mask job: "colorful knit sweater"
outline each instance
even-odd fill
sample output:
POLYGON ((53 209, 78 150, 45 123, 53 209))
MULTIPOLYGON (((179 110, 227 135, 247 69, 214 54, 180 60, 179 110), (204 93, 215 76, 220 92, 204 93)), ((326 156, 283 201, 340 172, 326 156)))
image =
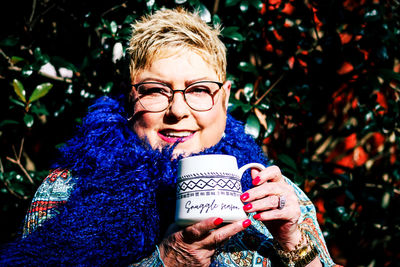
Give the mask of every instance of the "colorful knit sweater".
MULTIPOLYGON (((93 105, 77 135, 62 150, 62 156, 56 165, 57 169, 48 176, 38 190, 26 217, 23 237, 1 249, 0 266, 24 266, 73 265, 83 266, 126 265, 133 264, 145 266, 157 266, 161 264, 155 246, 160 243, 167 228, 173 222, 174 210, 177 160, 171 160, 172 148, 159 151, 153 150, 134 133, 126 118, 124 110, 117 101, 107 98, 103 98, 93 105)), ((272 246, 272 237, 265 226, 249 217, 252 221, 252 225, 242 232, 234 236, 216 251, 212 265, 217 266, 268 266, 279 260, 272 246)), ((219 144, 198 154, 228 154, 237 157, 239 167, 250 162, 257 162, 267 165, 267 160, 252 138, 244 133, 244 129, 241 123, 228 116, 225 133, 219 144)), ((299 198, 302 214, 300 220, 318 249, 320 259, 325 266, 334 265, 330 257, 316 219, 314 206, 302 191, 287 179, 294 188, 299 198)), ((243 191, 252 187, 249 171, 242 178, 243 191)))

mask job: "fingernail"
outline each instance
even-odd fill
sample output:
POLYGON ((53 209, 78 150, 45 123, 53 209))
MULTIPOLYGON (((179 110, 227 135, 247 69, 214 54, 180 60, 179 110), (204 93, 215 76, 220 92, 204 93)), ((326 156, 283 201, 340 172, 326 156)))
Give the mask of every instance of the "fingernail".
POLYGON ((242 208, 246 211, 249 210, 252 208, 252 204, 251 203, 249 203, 247 204, 242 208))
POLYGON ((241 200, 244 201, 248 199, 249 197, 249 193, 245 192, 247 193, 242 194, 240 197, 241 200))
POLYGON ((216 226, 220 225, 223 221, 223 219, 222 218, 218 218, 214 221, 214 225, 216 226))
POLYGON ((242 223, 242 224, 244 228, 246 228, 250 226, 251 225, 251 221, 248 219, 246 220, 242 223))
POLYGON ((257 185, 260 181, 260 177, 258 176, 254 179, 253 179, 252 183, 253 185, 257 185))
POLYGON ((254 217, 253 218, 257 220, 260 219, 261 215, 260 214, 256 214, 252 216, 254 217))

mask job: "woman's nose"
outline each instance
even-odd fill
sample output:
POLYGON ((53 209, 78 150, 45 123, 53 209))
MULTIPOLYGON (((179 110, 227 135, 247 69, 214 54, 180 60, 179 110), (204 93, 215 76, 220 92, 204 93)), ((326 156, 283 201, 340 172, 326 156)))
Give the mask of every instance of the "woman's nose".
POLYGON ((167 108, 167 113, 169 116, 173 116, 177 118, 178 119, 184 118, 184 117, 189 115, 190 113, 190 108, 187 104, 184 97, 183 92, 179 91, 180 92, 175 92, 168 109, 167 108))

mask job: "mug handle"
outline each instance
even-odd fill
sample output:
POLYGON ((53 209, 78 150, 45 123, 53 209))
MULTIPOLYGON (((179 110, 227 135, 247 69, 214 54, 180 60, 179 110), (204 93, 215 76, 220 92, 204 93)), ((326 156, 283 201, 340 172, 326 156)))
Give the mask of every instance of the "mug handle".
POLYGON ((259 163, 249 163, 241 167, 238 171, 239 177, 242 177, 243 173, 248 169, 251 168, 255 168, 261 171, 261 170, 265 169, 265 166, 259 163))

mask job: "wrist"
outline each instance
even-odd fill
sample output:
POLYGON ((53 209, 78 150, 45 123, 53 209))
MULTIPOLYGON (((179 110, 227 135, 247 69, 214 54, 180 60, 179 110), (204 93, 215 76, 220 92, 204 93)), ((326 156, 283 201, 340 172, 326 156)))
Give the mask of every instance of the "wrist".
POLYGON ((294 250, 300 245, 301 245, 305 242, 305 238, 301 231, 300 227, 296 227, 296 230, 292 233, 289 235, 285 236, 285 238, 276 238, 276 240, 279 245, 283 250, 288 251, 294 250))
POLYGON ((304 229, 299 226, 299 231, 301 235, 299 242, 293 246, 292 242, 284 242, 285 247, 282 247, 279 242, 275 241, 274 244, 275 249, 280 257, 282 261, 286 266, 303 267, 314 261, 314 259, 318 256, 319 252, 304 229))

